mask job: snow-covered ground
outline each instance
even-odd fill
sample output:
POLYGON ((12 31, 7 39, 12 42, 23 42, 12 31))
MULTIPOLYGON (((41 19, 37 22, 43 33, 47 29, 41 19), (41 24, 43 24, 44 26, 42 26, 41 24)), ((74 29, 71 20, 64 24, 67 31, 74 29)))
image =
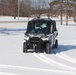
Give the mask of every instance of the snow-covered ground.
POLYGON ((19 22, 3 23, 1 21, 0 26, 0 75, 76 75, 76 23, 73 24, 73 21, 70 26, 62 25, 58 25, 57 23, 57 27, 59 34, 57 38, 59 42, 59 46, 58 49, 54 49, 52 50, 52 54, 38 53, 40 54, 36 53, 23 53, 23 49, 24 35, 25 30, 26 32, 27 23, 25 22, 19 22))
POLYGON ((28 17, 30 18, 26 17, 27 18, 23 17, 19 17, 19 19, 17 16, 15 20, 14 17, 10 16, 0 16, 0 22, 5 21, 27 21, 33 18, 28 17))

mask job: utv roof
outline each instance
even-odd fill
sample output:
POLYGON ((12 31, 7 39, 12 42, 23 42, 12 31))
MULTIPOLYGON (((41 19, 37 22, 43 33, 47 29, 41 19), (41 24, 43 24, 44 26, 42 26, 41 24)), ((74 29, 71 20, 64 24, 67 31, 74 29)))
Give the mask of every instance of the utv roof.
POLYGON ((32 21, 55 21, 48 18, 36 18, 31 20, 32 21))

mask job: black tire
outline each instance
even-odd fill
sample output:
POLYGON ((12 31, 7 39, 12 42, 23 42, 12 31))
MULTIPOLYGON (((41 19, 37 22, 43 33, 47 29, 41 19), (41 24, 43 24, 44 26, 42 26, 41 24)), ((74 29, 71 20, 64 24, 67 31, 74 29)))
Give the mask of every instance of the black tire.
POLYGON ((25 42, 23 44, 23 53, 27 53, 27 46, 25 42))
POLYGON ((54 48, 58 48, 58 40, 56 38, 54 48))
POLYGON ((50 45, 50 43, 46 43, 46 54, 50 54, 51 50, 50 45))

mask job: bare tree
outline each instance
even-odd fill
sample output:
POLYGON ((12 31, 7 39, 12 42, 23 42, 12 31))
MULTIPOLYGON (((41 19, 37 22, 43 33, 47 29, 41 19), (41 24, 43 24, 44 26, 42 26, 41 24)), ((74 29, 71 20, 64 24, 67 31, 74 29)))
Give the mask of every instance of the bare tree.
POLYGON ((15 20, 18 15, 18 0, 11 0, 11 3, 12 7, 11 7, 13 11, 13 14, 15 20))
POLYGON ((47 16, 49 19, 51 15, 52 17, 51 13, 50 8, 48 8, 47 11, 47 16))
POLYGON ((22 1, 24 0, 22 0, 20 8, 20 15, 24 17, 28 17, 31 16, 31 1, 29 0, 22 1))
POLYGON ((17 5, 18 7, 17 2, 19 0, 1 0, 1 5, 2 15, 3 15, 7 16, 5 15, 10 16, 14 16, 15 19, 17 15, 17 13, 18 8, 17 5))
POLYGON ((61 24, 62 26, 63 18, 62 20, 63 16, 63 9, 62 2, 63 4, 62 0, 60 2, 60 12, 61 20, 61 24))
POLYGON ((73 0, 74 8, 74 22, 76 22, 76 0, 73 0))
POLYGON ((2 4, 1 0, 0 1, 0 15, 2 15, 2 4))
POLYGON ((50 10, 52 15, 55 16, 59 16, 60 14, 61 20, 61 26, 62 24, 62 23, 63 11, 64 13, 63 8, 63 0, 55 0, 49 4, 50 6, 50 10))
POLYGON ((66 2, 67 7, 66 5, 66 25, 68 25, 68 0, 66 2))
POLYGON ((38 0, 34 2, 35 6, 34 4, 34 12, 37 18, 40 18, 42 14, 46 13, 44 11, 46 8, 46 1, 44 0, 38 0))
POLYGON ((0 2, 0 6, 1 12, 0 10, 1 14, 1 15, 5 15, 5 10, 6 4, 5 0, 1 0, 0 2))

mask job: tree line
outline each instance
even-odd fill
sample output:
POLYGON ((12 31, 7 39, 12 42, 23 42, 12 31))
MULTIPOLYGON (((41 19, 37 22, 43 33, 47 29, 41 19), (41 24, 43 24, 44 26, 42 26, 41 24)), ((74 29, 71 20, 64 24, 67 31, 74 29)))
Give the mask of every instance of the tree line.
POLYGON ((44 14, 48 16, 48 19, 50 17, 57 16, 55 17, 60 16, 61 18, 61 23, 62 25, 62 21, 64 14, 66 17, 67 22, 65 23, 68 23, 68 19, 69 17, 73 17, 75 22, 76 22, 76 0, 55 0, 48 2, 45 0, 27 0, 23 1, 25 0, 0 0, 0 15, 7 16, 14 16, 15 19, 18 15, 18 8, 19 8, 19 16, 25 17, 29 17, 34 16, 40 18, 42 14, 44 14), (18 1, 19 1, 19 6, 18 5, 18 1))
POLYGON ((53 2, 49 3, 50 7, 49 9, 51 13, 50 12, 51 16, 60 16, 61 18, 61 23, 62 25, 63 16, 66 16, 66 23, 68 26, 68 18, 73 17, 74 18, 74 22, 76 22, 76 0, 54 0, 53 2))

